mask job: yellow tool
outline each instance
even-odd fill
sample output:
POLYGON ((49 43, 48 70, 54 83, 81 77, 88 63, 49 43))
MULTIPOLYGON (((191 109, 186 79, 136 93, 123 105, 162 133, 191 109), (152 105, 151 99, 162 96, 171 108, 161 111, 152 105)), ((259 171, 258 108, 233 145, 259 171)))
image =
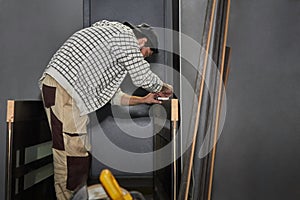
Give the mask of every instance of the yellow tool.
POLYGON ((110 200, 133 200, 133 199, 130 193, 124 190, 122 190, 115 178, 110 171, 111 170, 105 169, 104 168, 101 173, 99 178, 102 185, 105 190, 110 198, 112 199, 110 200))

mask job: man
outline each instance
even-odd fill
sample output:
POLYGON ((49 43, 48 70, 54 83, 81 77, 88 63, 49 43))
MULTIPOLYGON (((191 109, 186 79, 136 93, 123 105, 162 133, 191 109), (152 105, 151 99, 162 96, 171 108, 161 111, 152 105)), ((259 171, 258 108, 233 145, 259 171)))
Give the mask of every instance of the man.
POLYGON ((158 52, 157 47, 158 45, 157 38, 151 27, 145 24, 136 27, 128 22, 124 23, 114 22, 104 20, 98 22, 87 28, 80 30, 72 35, 53 56, 49 63, 40 80, 40 86, 45 107, 52 133, 53 143, 52 147, 54 162, 54 176, 56 195, 58 199, 70 199, 73 192, 86 182, 88 176, 90 160, 89 155, 90 148, 85 144, 87 133, 88 114, 100 108, 110 101, 112 104, 125 105, 132 105, 144 103, 161 103, 154 98, 158 95, 163 96, 170 96, 172 93, 172 87, 162 82, 150 69, 150 65, 143 59, 158 52), (128 72, 134 84, 147 90, 151 93, 143 97, 131 96, 123 93, 119 87, 128 72))

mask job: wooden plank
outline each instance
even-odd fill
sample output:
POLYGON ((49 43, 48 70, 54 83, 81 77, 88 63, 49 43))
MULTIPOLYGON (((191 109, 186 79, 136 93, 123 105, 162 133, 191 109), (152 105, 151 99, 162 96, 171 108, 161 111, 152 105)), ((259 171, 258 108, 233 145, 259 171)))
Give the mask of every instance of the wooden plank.
POLYGON ((178 99, 172 99, 171 102, 171 114, 172 112, 171 117, 171 121, 176 122, 178 121, 178 99))

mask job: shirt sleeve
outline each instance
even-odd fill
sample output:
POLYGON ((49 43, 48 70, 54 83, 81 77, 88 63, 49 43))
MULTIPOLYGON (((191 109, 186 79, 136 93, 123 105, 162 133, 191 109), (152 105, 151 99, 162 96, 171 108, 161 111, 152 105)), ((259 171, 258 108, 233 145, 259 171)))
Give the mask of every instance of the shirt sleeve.
POLYGON ((132 31, 126 31, 117 35, 112 39, 111 46, 111 52, 113 56, 115 56, 118 65, 120 65, 125 68, 128 72, 133 82, 137 87, 141 87, 151 92, 158 92, 161 90, 163 83, 161 79, 155 74, 151 71, 150 66, 148 62, 144 60, 143 56, 140 51, 137 40, 132 31))
POLYGON ((112 98, 111 101, 112 106, 113 105, 121 105, 121 100, 123 96, 124 94, 125 96, 125 93, 121 91, 120 87, 112 98))

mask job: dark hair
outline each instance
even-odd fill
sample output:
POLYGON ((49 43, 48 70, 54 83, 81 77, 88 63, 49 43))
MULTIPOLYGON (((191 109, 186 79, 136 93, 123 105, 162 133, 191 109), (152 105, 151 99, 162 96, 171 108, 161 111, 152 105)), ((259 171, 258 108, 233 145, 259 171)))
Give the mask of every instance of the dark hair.
POLYGON ((153 52, 154 53, 158 53, 158 40, 157 36, 152 27, 145 23, 143 23, 139 25, 136 26, 128 22, 124 22, 123 24, 131 28, 137 39, 143 38, 143 37, 147 38, 147 42, 146 42, 145 46, 150 47, 150 48, 153 52))

